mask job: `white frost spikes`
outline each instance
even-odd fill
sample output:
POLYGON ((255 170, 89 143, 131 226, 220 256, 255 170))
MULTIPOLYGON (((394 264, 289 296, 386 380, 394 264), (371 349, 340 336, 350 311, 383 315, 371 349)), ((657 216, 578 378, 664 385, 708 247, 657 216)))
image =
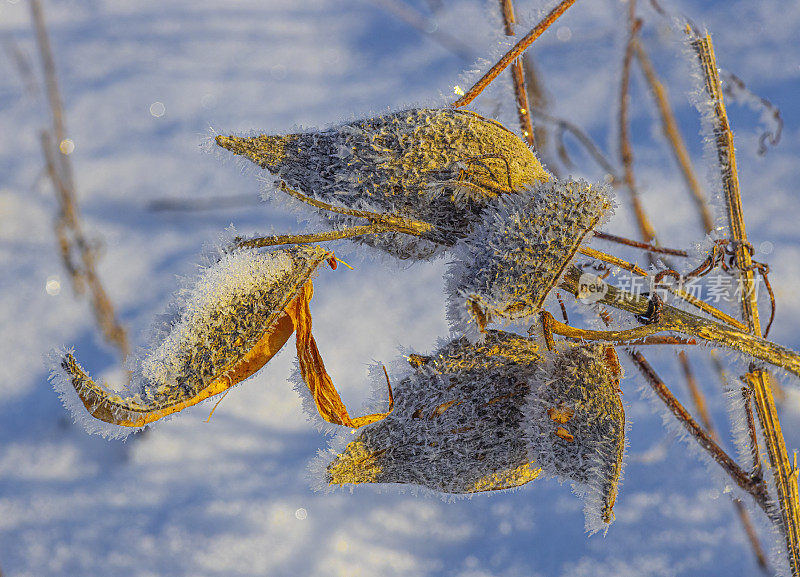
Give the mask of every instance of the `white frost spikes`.
MULTIPOLYGON (((468 111, 447 109, 414 109, 349 123, 325 131, 273 136, 263 135, 253 137, 217 136, 217 144, 247 158, 273 173, 290 188, 311 199, 340 207, 414 220, 432 225, 432 229, 416 238, 390 233, 361 238, 361 242, 371 244, 401 258, 424 258, 449 247, 466 234, 490 201, 499 195, 515 191, 550 178, 524 142, 500 124, 468 111)), ((338 227, 352 223, 352 217, 324 211, 323 215, 338 227)))
MULTIPOLYGON (((320 247, 297 246, 292 248, 261 253, 251 250, 240 250, 224 256, 219 262, 205 270, 193 287, 174 302, 175 313, 159 332, 151 348, 134 368, 129 392, 121 396, 92 381, 69 352, 60 357, 60 370, 67 374, 66 386, 71 385, 83 405, 93 417, 108 423, 130 427, 140 427, 195 404, 211 396, 221 393, 260 370, 283 346, 292 334, 296 333, 297 350, 303 377, 311 390, 323 417, 337 424, 353 425, 326 372, 311 332, 311 320, 308 303, 313 293, 311 277, 316 268, 326 260, 335 268, 333 254, 320 247)), ((370 422, 380 416, 361 417, 362 422, 370 422)), ((64 380, 56 374, 54 379, 58 384, 64 380)))
POLYGON ((483 212, 482 221, 469 236, 454 248, 455 257, 448 274, 449 316, 455 331, 467 333, 473 321, 481 331, 494 318, 513 320, 528 317, 539 312, 545 299, 571 261, 579 247, 599 223, 609 216, 613 206, 611 194, 607 187, 590 185, 583 181, 564 180, 538 184, 514 195, 503 196, 483 212))
POLYGON ((452 341, 428 358, 415 355, 409 359, 416 370, 395 386, 395 411, 383 420, 364 428, 326 468, 327 484, 392 483, 413 484, 448 493, 460 494, 517 487, 534 479, 542 473, 575 481, 587 496, 587 526, 594 528, 594 520, 611 523, 624 450, 624 413, 617 389, 621 374, 612 348, 562 343, 559 352, 541 352, 535 340, 491 329, 483 342, 473 345, 463 338, 452 341))

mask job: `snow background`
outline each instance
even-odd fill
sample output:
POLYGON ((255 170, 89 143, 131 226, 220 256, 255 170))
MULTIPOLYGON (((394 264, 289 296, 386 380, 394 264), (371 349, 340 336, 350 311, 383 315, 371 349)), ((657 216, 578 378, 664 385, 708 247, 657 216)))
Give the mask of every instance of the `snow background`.
MULTIPOLYGON (((556 480, 536 480, 520 490, 450 502, 370 487, 321 495, 310 491, 306 465, 328 441, 302 414, 300 399, 287 381, 294 361, 291 344, 260 373, 230 393, 208 424, 203 422, 212 406, 208 401, 126 442, 103 440, 72 424, 48 382, 41 355, 66 343, 94 377, 119 381, 118 358, 99 338, 87 303, 74 297, 58 258, 53 229, 57 203, 43 173, 38 133, 50 123, 42 90, 29 91, 7 49, 0 56, 0 544, 0 567, 6 576, 93 575, 521 576, 542 575, 749 575, 758 570, 723 483, 661 425, 661 415, 641 400, 633 370, 622 384, 632 426, 625 478, 616 507, 617 520, 606 535, 584 536, 582 502, 556 480), (58 295, 45 291, 47 280, 61 282, 58 295)), ((257 197, 262 190, 258 172, 199 147, 211 132, 290 131, 417 105, 442 106, 473 61, 458 56, 371 2, 264 0, 50 1, 45 7, 65 107, 80 208, 86 233, 103 241, 99 273, 135 345, 178 286, 178 277, 194 273, 203 244, 213 243, 231 223, 242 233, 301 230, 285 203, 244 203, 211 211, 153 212, 149 203, 165 198, 202 199, 257 197), (162 117, 149 113, 154 102, 165 104, 162 117)), ((786 125, 781 145, 758 158, 759 115, 746 107, 728 106, 736 135, 748 233, 770 264, 780 312, 770 337, 798 350, 800 239, 796 160, 800 151, 800 45, 800 6, 789 1, 669 3, 712 31, 719 63, 781 108, 786 125)), ((371 257, 342 243, 336 253, 357 268, 321 272, 312 303, 315 334, 329 371, 354 415, 368 395, 367 364, 396 358, 400 346, 427 352, 447 330, 442 292, 445 259, 413 267, 371 257)), ((615 105, 626 3, 599 0, 577 4, 533 48, 555 113, 584 126, 603 147, 613 151, 615 105)), ((700 239, 698 221, 651 116, 652 106, 636 71, 632 107, 637 177, 664 244, 683 246, 700 239)), ((638 12, 647 20, 643 35, 670 93, 701 174, 703 150, 697 116, 685 96, 693 87, 678 38, 643 1, 638 12)), ((439 27, 487 58, 499 52, 495 4, 472 0, 425 1, 411 4, 434 18, 439 27)), ((26 1, 0 0, 0 40, 14 42, 40 71, 26 1)), ((700 351, 691 353, 719 428, 727 432, 727 416, 718 386, 700 351)), ((506 81, 502 81, 474 109, 513 123, 506 81)), ((675 393, 687 397, 673 353, 647 351, 675 393)), ((800 443, 799 400, 791 397, 781 412, 790 451, 800 443)), ((526 31, 543 8, 537 0, 519 1, 520 30, 526 31)), ((575 148, 573 175, 598 180, 603 175, 575 148)), ((621 208, 607 230, 635 236, 630 213, 621 208)))

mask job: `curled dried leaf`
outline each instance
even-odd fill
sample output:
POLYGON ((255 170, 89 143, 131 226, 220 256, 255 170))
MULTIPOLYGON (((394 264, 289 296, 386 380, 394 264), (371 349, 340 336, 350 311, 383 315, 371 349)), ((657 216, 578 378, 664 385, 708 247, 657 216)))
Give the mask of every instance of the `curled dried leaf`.
MULTIPOLYGON (((424 258, 452 245, 467 233, 489 202, 496 197, 551 178, 524 142, 500 124, 465 110, 439 109, 414 109, 349 123, 324 131, 284 135, 262 135, 251 137, 217 136, 217 144, 272 172, 287 186, 312 199, 344 208, 413 219, 433 226, 419 238, 402 238, 392 232, 360 240, 403 258, 424 258)), ((336 225, 351 222, 351 217, 323 212, 336 225)))

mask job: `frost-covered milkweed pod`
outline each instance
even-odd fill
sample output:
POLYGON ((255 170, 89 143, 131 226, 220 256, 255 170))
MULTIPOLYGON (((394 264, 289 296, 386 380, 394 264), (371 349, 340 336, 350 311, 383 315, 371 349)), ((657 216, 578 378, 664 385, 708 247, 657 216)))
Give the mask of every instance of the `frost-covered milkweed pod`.
POLYGON ((563 180, 537 184, 517 194, 503 196, 484 211, 480 223, 473 232, 456 246, 453 252, 454 258, 447 275, 448 315, 455 331, 465 333, 474 322, 480 330, 494 318, 513 320, 528 317, 537 313, 582 243, 586 241, 595 227, 610 215, 613 208, 612 195, 607 187, 587 184, 583 181, 563 180))
MULTIPOLYGON (((417 238, 392 232, 363 237, 359 241, 381 248, 401 258, 425 258, 451 246, 467 233, 482 211, 493 198, 551 178, 524 142, 500 124, 465 110, 439 109, 414 109, 344 124, 328 130, 284 135, 262 135, 250 137, 217 136, 217 144, 247 158, 277 176, 285 185, 309 198, 345 208, 410 219, 433 225, 417 238)), ((337 228, 354 222, 351 217, 321 211, 337 228)))
POLYGON ((140 427, 181 410, 228 389, 261 369, 283 346, 292 334, 296 332, 297 350, 304 378, 313 392, 322 416, 338 424, 347 424, 351 422, 325 370, 312 335, 309 301, 313 293, 311 276, 321 263, 328 261, 333 268, 336 264, 333 254, 317 246, 299 246, 286 249, 260 253, 250 249, 243 249, 224 255, 218 262, 204 270, 193 287, 179 294, 171 308, 172 312, 157 330, 150 348, 137 360, 133 360, 129 391, 120 394, 94 382, 69 352, 61 356, 52 377, 66 403, 76 412, 82 404, 93 417, 107 423, 129 427, 140 427), (74 391, 80 403, 74 402, 74 391))
POLYGON ((392 415, 365 428, 334 457, 324 473, 327 484, 391 483, 414 484, 453 495, 519 487, 544 473, 575 481, 593 497, 586 502, 597 510, 587 511, 587 522, 592 515, 610 523, 624 445, 624 415, 617 391, 619 381, 618 364, 606 362, 606 349, 561 342, 559 352, 540 351, 537 341, 511 333, 489 330, 484 341, 473 345, 463 337, 448 343, 430 357, 412 356, 413 372, 395 385, 395 406, 392 415))
POLYGON ((523 410, 525 435, 528 445, 528 458, 548 473, 577 482, 585 497, 586 529, 594 531, 614 520, 613 508, 621 475, 625 445, 625 413, 619 394, 619 385, 622 373, 614 348, 598 344, 575 344, 564 342, 546 356, 546 362, 539 366, 529 382, 531 390, 523 410))
POLYGON ((508 488, 524 484, 540 475, 540 469, 529 461, 522 427, 524 400, 528 390, 527 381, 543 358, 535 340, 504 332, 489 331, 484 343, 472 345, 464 338, 454 340, 429 357, 413 357, 415 367, 411 374, 395 385, 395 409, 386 419, 362 429, 359 434, 327 467, 327 480, 330 484, 361 483, 399 483, 420 485, 439 491, 458 494, 508 488))

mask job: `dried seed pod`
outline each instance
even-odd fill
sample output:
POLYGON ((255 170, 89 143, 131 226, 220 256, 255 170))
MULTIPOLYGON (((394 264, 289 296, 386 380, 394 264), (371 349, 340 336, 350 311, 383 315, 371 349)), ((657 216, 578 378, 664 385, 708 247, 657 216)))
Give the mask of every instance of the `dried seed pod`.
POLYGON ((531 316, 540 310, 549 292, 556 284, 581 244, 591 232, 612 210, 612 196, 607 187, 589 185, 583 181, 564 180, 538 184, 518 194, 503 196, 484 211, 481 223, 454 249, 455 257, 448 274, 449 317, 456 332, 466 333, 473 323, 481 330, 495 318, 513 320, 531 316))
POLYGON ((613 348, 598 344, 565 346, 549 354, 530 382, 531 392, 526 401, 524 429, 529 449, 528 457, 545 471, 577 482, 584 486, 586 503, 585 509, 587 529, 594 531, 614 520, 613 508, 621 475, 625 443, 625 414, 619 394, 619 382, 622 376, 622 371, 613 348))
POLYGON ((620 374, 606 362, 605 347, 560 343, 559 352, 541 352, 535 340, 510 333, 488 330, 484 341, 472 345, 463 337, 444 346, 425 364, 413 364, 414 371, 395 386, 395 409, 386 419, 364 428, 326 468, 327 484, 390 483, 413 484, 448 493, 459 494, 510 488, 525 484, 543 473, 575 481, 587 494, 587 521, 611 522, 624 449, 624 413, 617 391, 620 374))
POLYGON ((519 486, 537 477, 540 471, 530 463, 522 428, 524 400, 528 391, 527 380, 543 358, 534 340, 509 333, 489 331, 486 341, 474 346, 462 338, 451 342, 432 355, 432 359, 423 365, 418 365, 410 375, 395 386, 395 408, 389 417, 364 429, 327 468, 329 484, 360 483, 395 483, 416 484, 447 493, 468 493, 519 486))
MULTIPOLYGON (((419 239, 390 232, 360 239, 402 258, 424 258, 452 245, 467 233, 482 211, 493 198, 550 178, 526 144, 502 125, 465 110, 439 109, 414 109, 349 123, 325 131, 273 136, 263 135, 253 137, 217 136, 217 144, 247 158, 274 174, 289 187, 312 199, 345 208, 412 219, 434 226, 419 239)), ((323 212, 323 216, 332 220, 335 227, 351 223, 351 217, 323 212)))
POLYGON ((129 394, 117 394, 94 382, 69 352, 59 359, 60 371, 54 372, 54 379, 64 396, 74 389, 82 404, 94 418, 107 423, 129 427, 140 427, 181 410, 228 389, 258 371, 282 348, 293 332, 297 333, 297 349, 302 369, 323 417, 337 424, 353 424, 325 370, 311 332, 309 301, 313 293, 311 277, 316 268, 326 260, 335 268, 333 254, 317 246, 300 246, 260 254, 252 250, 240 250, 224 256, 219 262, 205 270, 193 287, 178 297, 173 306, 175 311, 155 336, 151 347, 133 367, 129 394))

